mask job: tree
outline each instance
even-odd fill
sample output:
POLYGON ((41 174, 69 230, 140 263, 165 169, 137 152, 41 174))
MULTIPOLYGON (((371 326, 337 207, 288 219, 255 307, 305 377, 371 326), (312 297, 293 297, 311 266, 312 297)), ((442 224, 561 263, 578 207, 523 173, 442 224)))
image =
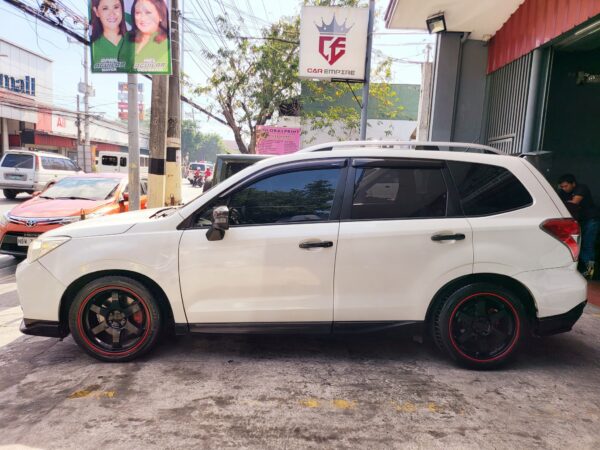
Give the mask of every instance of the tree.
MULTIPOLYGON (((298 76, 299 58, 299 17, 281 20, 262 29, 261 38, 250 38, 241 34, 239 28, 233 25, 224 17, 218 17, 217 22, 228 45, 219 49, 216 53, 205 51, 205 56, 214 68, 212 75, 205 86, 197 87, 194 92, 211 100, 211 105, 204 112, 214 119, 230 128, 241 153, 255 153, 257 126, 264 125, 278 114, 280 106, 293 104, 301 110, 296 112, 312 129, 327 128, 332 136, 342 140, 348 132, 359 128, 360 114, 355 108, 341 107, 334 100, 349 92, 360 99, 363 84, 321 83, 309 82, 312 101, 321 101, 329 106, 317 113, 306 113, 302 110, 301 91, 301 82, 298 76), (345 131, 338 134, 340 127, 345 131)), ((393 109, 401 107, 386 81, 391 74, 389 61, 374 70, 376 76, 382 83, 371 89, 371 96, 377 96, 380 105, 393 109)), ((364 6, 364 0, 305 0, 305 4, 320 6, 364 6)))
POLYGON ((195 122, 190 120, 184 120, 182 123, 182 156, 189 161, 199 161, 203 160, 216 161, 216 155, 220 153, 226 153, 227 149, 224 144, 222 139, 218 134, 212 133, 206 134, 200 132, 195 122))

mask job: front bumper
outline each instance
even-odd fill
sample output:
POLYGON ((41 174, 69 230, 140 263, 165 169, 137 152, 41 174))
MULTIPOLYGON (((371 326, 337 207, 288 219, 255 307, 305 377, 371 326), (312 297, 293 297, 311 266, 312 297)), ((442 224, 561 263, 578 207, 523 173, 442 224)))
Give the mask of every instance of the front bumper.
POLYGON ((534 334, 538 336, 547 336, 570 331, 574 325, 581 316, 587 302, 586 300, 567 312, 563 314, 541 318, 536 320, 534 330, 534 334))
POLYGON ((16 275, 17 287, 19 298, 23 311, 23 317, 39 322, 54 322, 58 323, 60 320, 59 314, 61 298, 67 288, 55 278, 46 268, 41 265, 39 261, 31 262, 26 260, 17 265, 16 275))
POLYGON ((23 319, 20 325, 20 331, 24 334, 36 336, 52 337, 61 339, 67 336, 69 332, 59 322, 51 321, 43 321, 31 319, 23 319))

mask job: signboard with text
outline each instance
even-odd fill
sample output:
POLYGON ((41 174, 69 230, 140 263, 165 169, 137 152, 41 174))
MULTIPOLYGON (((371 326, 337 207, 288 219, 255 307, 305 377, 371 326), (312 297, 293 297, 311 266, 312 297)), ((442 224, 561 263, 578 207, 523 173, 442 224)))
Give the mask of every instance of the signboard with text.
POLYGON ((171 74, 170 23, 169 19, 171 0, 146 0, 142 1, 126 0, 89 0, 91 56, 93 73, 116 73, 171 74))
POLYGON ((299 150, 300 146, 301 128, 276 127, 272 126, 257 126, 257 136, 256 153, 270 155, 281 155, 293 153, 299 150))
POLYGON ((308 6, 303 6, 301 14, 300 41, 300 61, 299 74, 301 78, 320 79, 329 80, 333 79, 361 81, 365 79, 365 68, 367 44, 368 18, 369 12, 367 8, 320 7, 308 6))

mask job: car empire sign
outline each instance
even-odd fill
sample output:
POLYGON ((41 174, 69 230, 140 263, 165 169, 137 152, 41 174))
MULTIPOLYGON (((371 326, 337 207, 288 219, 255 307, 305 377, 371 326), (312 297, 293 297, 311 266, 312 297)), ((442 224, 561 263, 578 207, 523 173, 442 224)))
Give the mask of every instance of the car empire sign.
POLYGON ((320 79, 364 80, 367 43, 368 17, 368 8, 315 7, 304 6, 301 13, 300 46, 300 63, 299 74, 301 78, 320 79))

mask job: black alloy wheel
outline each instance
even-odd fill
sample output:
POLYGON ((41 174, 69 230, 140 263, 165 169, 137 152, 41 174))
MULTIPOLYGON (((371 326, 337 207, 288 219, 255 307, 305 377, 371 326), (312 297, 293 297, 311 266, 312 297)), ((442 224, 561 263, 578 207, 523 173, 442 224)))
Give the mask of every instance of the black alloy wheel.
POLYGON ((70 329, 77 343, 92 356, 104 361, 127 361, 138 357, 149 350, 156 342, 161 326, 161 317, 158 305, 149 290, 139 282, 125 277, 104 277, 87 284, 79 293, 70 308, 69 321, 70 329))
POLYGON ((434 336, 439 347, 446 351, 449 355, 463 365, 473 368, 483 369, 496 367, 512 357, 521 340, 527 325, 522 304, 514 294, 505 288, 487 283, 476 283, 460 289, 448 297, 435 314, 434 336))

